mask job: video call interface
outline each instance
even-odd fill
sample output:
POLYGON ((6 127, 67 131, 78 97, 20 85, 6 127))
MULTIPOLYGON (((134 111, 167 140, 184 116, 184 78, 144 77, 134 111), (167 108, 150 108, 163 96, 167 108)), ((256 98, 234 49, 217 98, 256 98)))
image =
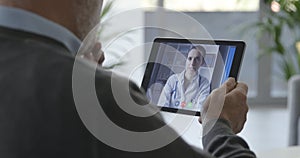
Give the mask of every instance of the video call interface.
POLYGON ((146 90, 148 99, 152 103, 161 107, 167 107, 177 109, 183 109, 195 111, 200 111, 205 100, 213 89, 217 88, 228 78, 236 50, 236 46, 226 45, 200 44, 182 43, 165 42, 167 43, 159 43, 156 56, 148 85, 146 90))

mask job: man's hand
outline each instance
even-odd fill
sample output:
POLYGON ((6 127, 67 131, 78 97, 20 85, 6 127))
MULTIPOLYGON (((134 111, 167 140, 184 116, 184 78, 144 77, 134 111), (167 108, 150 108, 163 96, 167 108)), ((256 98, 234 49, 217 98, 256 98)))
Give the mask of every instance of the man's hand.
POLYGON ((81 56, 81 57, 89 60, 90 61, 98 63, 99 66, 102 66, 102 64, 105 58, 104 55, 103 51, 100 49, 102 48, 101 43, 97 42, 91 50, 87 52, 82 55, 81 56))
POLYGON ((220 119, 224 119, 228 121, 234 133, 239 133, 243 128, 248 110, 248 106, 246 102, 247 100, 247 94, 248 88, 246 84, 242 83, 236 83, 234 78, 230 78, 219 88, 214 90, 209 96, 202 107, 201 116, 199 119, 199 122, 204 124, 204 125, 208 122, 212 120, 220 119))

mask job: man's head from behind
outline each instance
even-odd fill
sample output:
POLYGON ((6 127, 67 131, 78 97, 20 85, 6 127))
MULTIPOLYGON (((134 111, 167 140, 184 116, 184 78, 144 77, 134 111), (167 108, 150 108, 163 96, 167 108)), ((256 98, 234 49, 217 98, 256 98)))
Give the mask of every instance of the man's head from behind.
POLYGON ((99 22, 100 18, 100 14, 102 5, 102 0, 0 0, 0 5, 10 6, 27 10, 40 15, 65 27, 74 33, 78 37, 82 40, 95 25, 99 22))
POLYGON ((198 71, 198 70, 203 63, 204 62, 204 58, 206 54, 206 53, 205 49, 201 46, 194 46, 189 50, 188 55, 186 61, 186 71, 192 71, 194 72, 198 71))

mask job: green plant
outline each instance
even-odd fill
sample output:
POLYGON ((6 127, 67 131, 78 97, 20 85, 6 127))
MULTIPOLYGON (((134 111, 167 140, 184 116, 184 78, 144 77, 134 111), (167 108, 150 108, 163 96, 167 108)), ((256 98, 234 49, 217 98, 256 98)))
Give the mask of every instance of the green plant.
POLYGON ((108 15, 112 8, 114 3, 114 0, 107 0, 103 2, 105 2, 105 3, 100 14, 100 20, 102 21, 101 23, 101 27, 98 33, 100 34, 98 35, 102 34, 100 33, 103 32, 104 29, 107 24, 102 20, 106 20, 105 19, 108 15))
MULTIPOLYGON (((270 54, 275 53, 281 57, 279 63, 285 78, 287 80, 292 76, 300 73, 300 53, 299 55, 300 47, 299 43, 300 39, 300 26, 300 4, 299 0, 266 0, 264 1, 267 8, 263 11, 265 11, 261 21, 255 24, 258 29, 258 35, 265 35, 267 34, 270 40, 270 45, 265 45, 263 48, 262 55, 270 54), (289 42, 283 40, 283 36, 285 32, 289 32, 290 36, 289 42)), ((258 36, 259 38, 262 36, 258 36)))

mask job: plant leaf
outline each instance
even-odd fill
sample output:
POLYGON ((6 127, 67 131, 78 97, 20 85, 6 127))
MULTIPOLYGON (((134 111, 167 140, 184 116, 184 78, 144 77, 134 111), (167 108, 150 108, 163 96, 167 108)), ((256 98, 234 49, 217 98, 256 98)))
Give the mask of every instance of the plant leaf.
POLYGON ((286 81, 287 80, 289 80, 292 76, 296 74, 295 68, 294 67, 292 63, 293 62, 291 62, 287 60, 283 60, 283 66, 282 66, 286 81))
POLYGON ((111 0, 107 2, 105 6, 104 6, 100 15, 101 19, 106 16, 109 11, 110 11, 113 6, 114 0, 111 0))

